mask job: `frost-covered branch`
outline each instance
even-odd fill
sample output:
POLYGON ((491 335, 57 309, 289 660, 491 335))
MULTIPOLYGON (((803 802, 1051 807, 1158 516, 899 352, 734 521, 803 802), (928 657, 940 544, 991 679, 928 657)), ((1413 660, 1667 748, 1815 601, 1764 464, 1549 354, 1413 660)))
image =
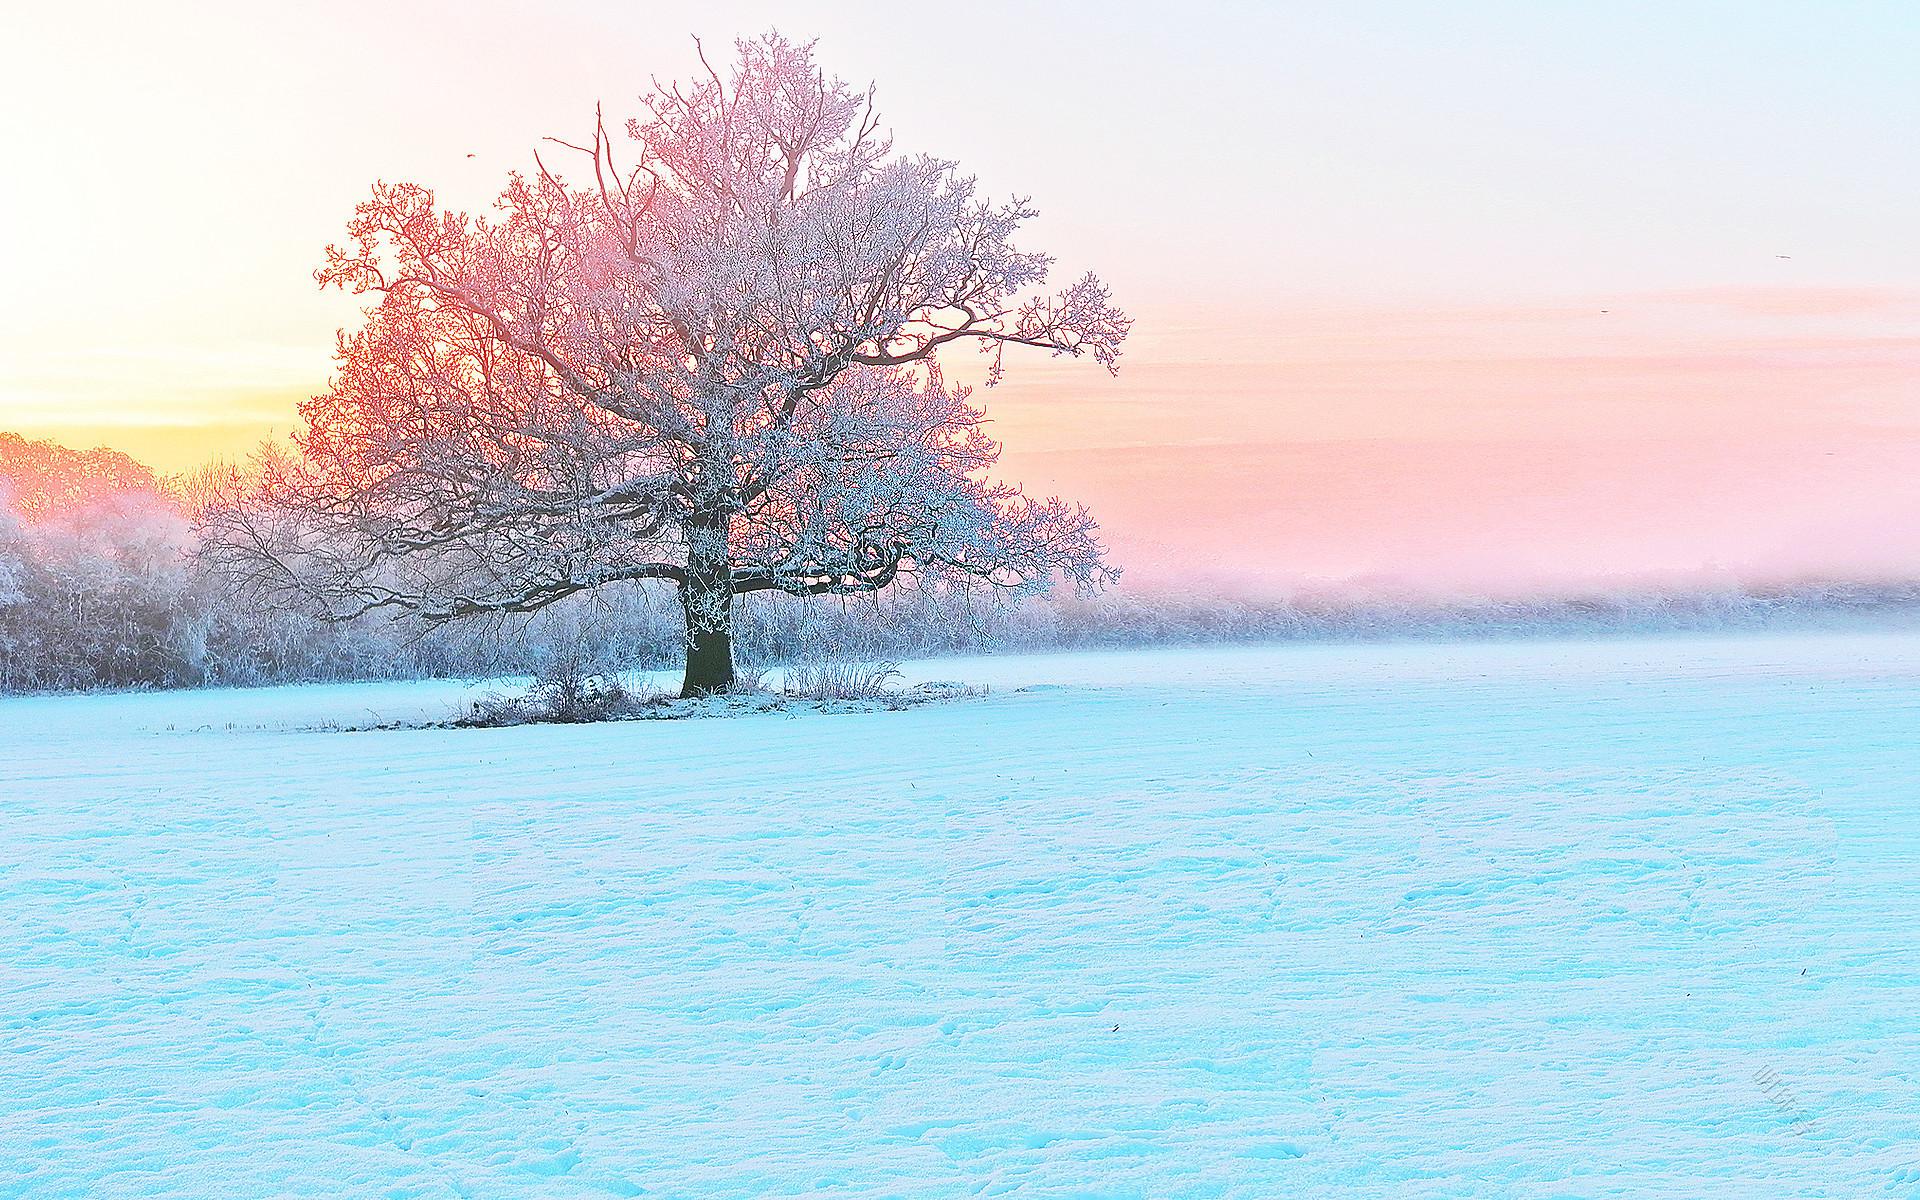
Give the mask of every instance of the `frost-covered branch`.
POLYGON ((812 46, 773 35, 739 44, 730 76, 710 67, 689 83, 656 84, 620 153, 599 110, 589 139, 552 142, 577 158, 584 182, 539 155, 533 176, 512 175, 490 214, 444 212, 419 184, 377 184, 317 273, 319 282, 370 298, 365 325, 340 339, 338 372, 328 391, 307 403, 293 450, 264 456, 252 482, 207 516, 236 579, 334 615, 389 609, 438 622, 476 613, 525 611, 612 581, 661 579, 679 586, 689 621, 690 656, 730 679, 724 647, 732 595, 762 589, 809 595, 881 589, 907 573, 1029 592, 1062 575, 1087 588, 1112 577, 1085 511, 986 480, 998 454, 969 395, 942 382, 939 353, 966 342, 992 354, 997 381, 1009 346, 1116 363, 1130 323, 1095 276, 1049 293, 1050 258, 1016 244, 1033 211, 1025 199, 989 203, 949 160, 896 154, 879 127, 872 88, 852 89, 816 66, 812 46))

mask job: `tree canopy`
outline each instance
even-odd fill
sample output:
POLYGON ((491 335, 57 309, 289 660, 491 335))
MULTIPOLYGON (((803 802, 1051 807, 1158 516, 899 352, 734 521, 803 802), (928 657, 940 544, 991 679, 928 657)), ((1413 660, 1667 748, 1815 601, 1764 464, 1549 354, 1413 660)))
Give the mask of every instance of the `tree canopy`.
POLYGON ((661 580, 678 587, 688 621, 688 693, 721 689, 733 680, 728 634, 733 595, 762 589, 809 595, 877 590, 907 576, 961 586, 1037 592, 1059 577, 1091 590, 1114 577, 1086 508, 989 479, 998 454, 974 395, 942 374, 941 354, 971 346, 990 356, 989 381, 998 380, 1009 347, 1091 358, 1114 369, 1130 323, 1094 275, 1047 292, 1050 259, 1014 242, 1033 210, 1025 200, 987 201, 953 161, 898 153, 880 129, 872 89, 857 90, 821 71, 812 46, 771 35, 740 43, 728 78, 709 67, 691 83, 656 84, 621 140, 598 118, 589 138, 557 144, 509 181, 491 215, 446 211, 418 184, 377 184, 317 274, 319 282, 371 297, 363 327, 341 335, 333 385, 306 403, 294 442, 266 450, 253 477, 207 513, 216 552, 240 580, 342 618, 383 609, 435 622, 477 614, 530 612, 571 594, 618 581, 661 580))

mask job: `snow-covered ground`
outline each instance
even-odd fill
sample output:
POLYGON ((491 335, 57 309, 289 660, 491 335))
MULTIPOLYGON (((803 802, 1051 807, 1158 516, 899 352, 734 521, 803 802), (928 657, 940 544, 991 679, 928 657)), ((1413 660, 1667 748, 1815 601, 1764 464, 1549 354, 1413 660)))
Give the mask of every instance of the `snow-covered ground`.
POLYGON ((442 715, 474 693, 445 682, 0 701, 0 1196, 394 1196, 1855 1196, 1920 1194, 1920 635, 1170 650, 920 663, 915 676, 992 683, 987 700, 907 711, 486 730, 335 732, 327 727, 442 715))

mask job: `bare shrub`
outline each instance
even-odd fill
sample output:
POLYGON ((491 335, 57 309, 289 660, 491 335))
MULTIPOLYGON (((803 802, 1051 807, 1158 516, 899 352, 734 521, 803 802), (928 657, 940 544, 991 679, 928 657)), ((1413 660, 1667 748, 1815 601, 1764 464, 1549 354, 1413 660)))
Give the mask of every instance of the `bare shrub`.
POLYGON ((562 723, 580 723, 609 720, 629 713, 639 700, 616 674, 560 672, 537 677, 531 691, 531 698, 549 720, 562 723))
POLYGON ((789 698, 813 700, 872 700, 885 699, 897 691, 894 681, 901 675, 899 664, 893 661, 865 661, 829 656, 807 658, 789 665, 784 672, 781 691, 789 698))
POLYGON ((570 612, 545 614, 547 627, 539 641, 522 645, 534 663, 532 682, 526 692, 515 696, 490 696, 474 703, 459 725, 496 726, 535 723, 587 723, 621 719, 636 715, 659 697, 647 691, 630 688, 620 669, 627 664, 598 632, 593 613, 570 612))
POLYGON ((489 695, 473 702, 467 713, 453 723, 465 727, 500 727, 539 723, 580 724, 626 719, 639 716, 661 698, 651 691, 630 687, 619 675, 577 674, 562 672, 538 676, 525 692, 512 695, 489 695))

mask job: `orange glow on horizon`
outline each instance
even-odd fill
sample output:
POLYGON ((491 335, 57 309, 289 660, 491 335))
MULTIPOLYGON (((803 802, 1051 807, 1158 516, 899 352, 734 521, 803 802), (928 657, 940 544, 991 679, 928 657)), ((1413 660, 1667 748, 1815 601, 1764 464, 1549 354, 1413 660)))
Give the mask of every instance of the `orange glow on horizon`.
MULTIPOLYGON (((1897 574, 1920 561, 1920 537, 1886 536, 1884 529, 1920 529, 1920 424, 1909 418, 1920 369, 1920 294, 1748 288, 1527 309, 1385 311, 1318 304, 1263 315, 1145 312, 1117 379, 1086 363, 1031 357, 1011 362, 1006 382, 985 393, 1006 478, 1089 502, 1136 586, 1193 586, 1270 593, 1321 581, 1394 577, 1422 586, 1471 591, 1720 570, 1758 576, 1897 574)), ((317 373, 276 395, 210 405, 200 421, 140 426, 77 422, 36 424, 20 431, 80 446, 108 444, 166 471, 184 471, 213 457, 242 458, 261 437, 291 431, 297 399, 325 382, 317 373)), ((977 359, 959 355, 951 374, 978 375, 977 359)))

